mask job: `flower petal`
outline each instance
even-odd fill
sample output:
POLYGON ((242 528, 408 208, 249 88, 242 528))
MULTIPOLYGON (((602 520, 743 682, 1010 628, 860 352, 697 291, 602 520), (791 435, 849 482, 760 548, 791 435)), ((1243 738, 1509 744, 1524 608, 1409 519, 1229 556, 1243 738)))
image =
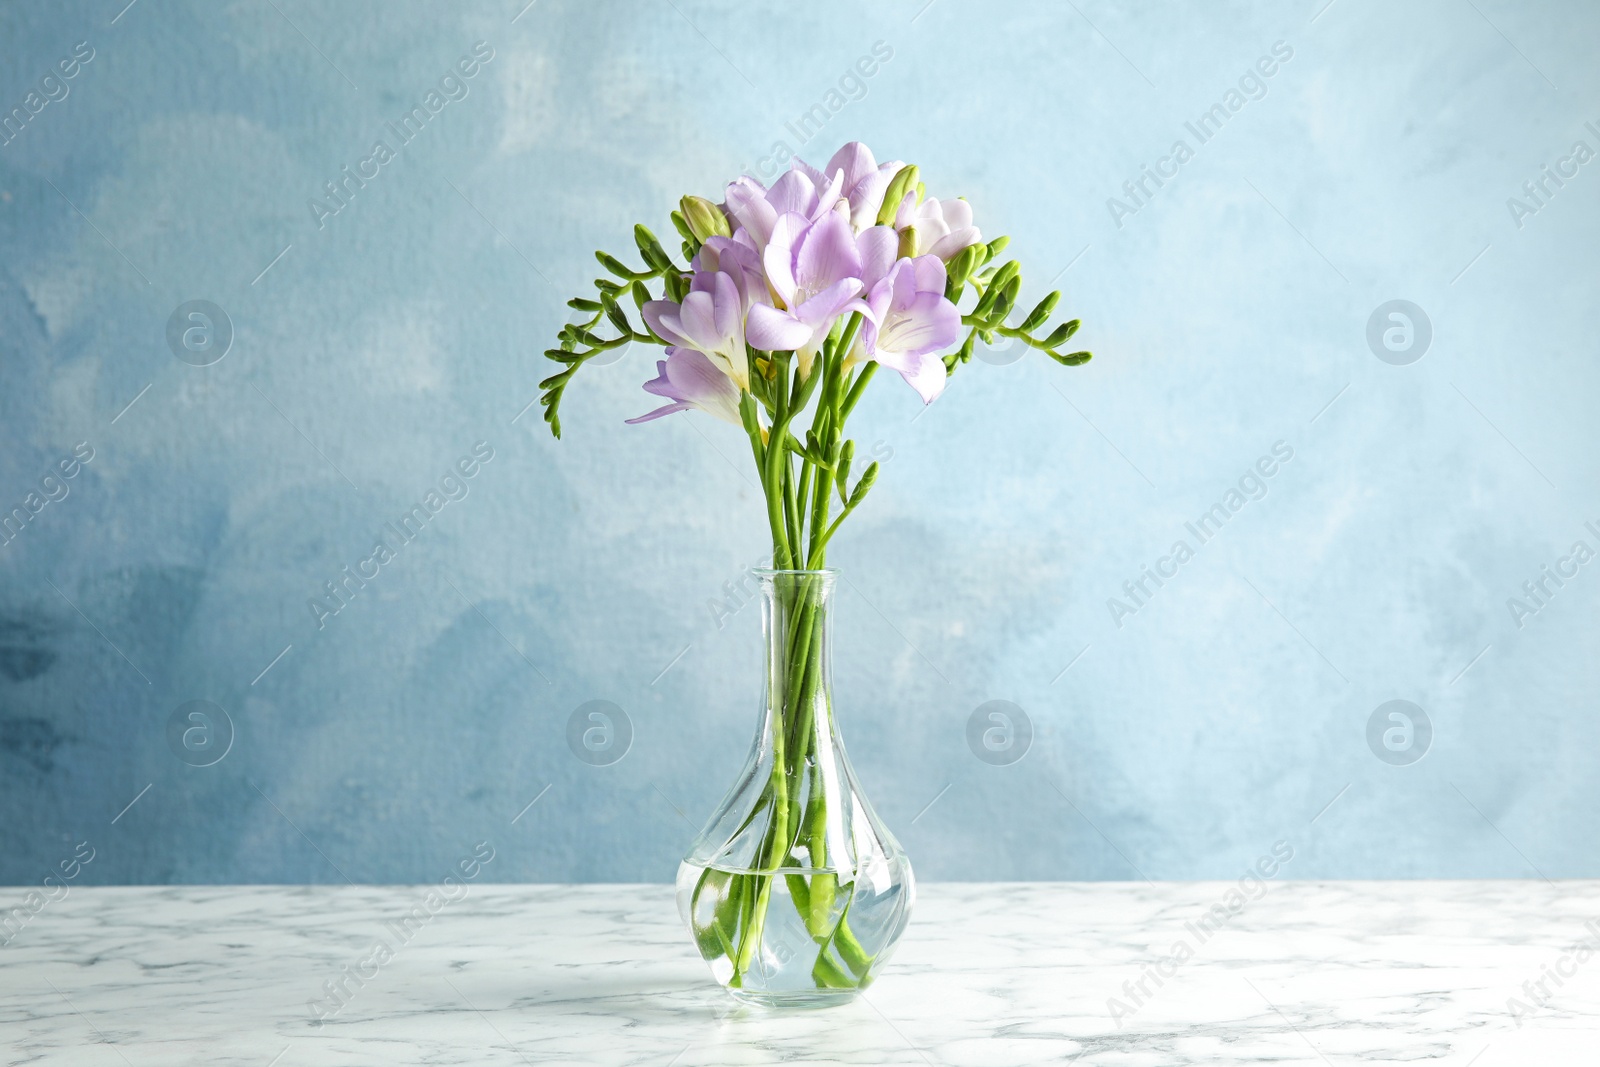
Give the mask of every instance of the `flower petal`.
POLYGON ((777 309, 759 304, 750 308, 745 328, 747 343, 754 348, 771 351, 791 351, 807 342, 812 336, 812 327, 777 309))
POLYGON ((896 210, 893 226, 897 231, 902 230, 918 221, 917 212, 918 208, 916 190, 912 189, 905 194, 896 210))
POLYGON ((741 227, 749 232, 758 247, 764 246, 769 238, 778 213, 768 201, 768 191, 758 182, 747 177, 741 177, 728 185, 725 194, 727 208, 741 227))
POLYGON ((969 226, 946 234, 933 243, 927 253, 947 261, 968 247, 981 242, 981 234, 977 228, 969 226))
POLYGON ((808 217, 817 205, 817 191, 810 178, 799 170, 789 170, 782 175, 767 194, 767 201, 780 216, 789 211, 808 217))
POLYGON ((925 255, 912 260, 916 288, 922 292, 931 292, 943 295, 947 285, 947 273, 944 263, 936 255, 925 255))
POLYGON ((714 313, 714 297, 709 293, 702 291, 686 294, 680 315, 681 333, 689 340, 689 347, 704 350, 715 350, 719 348, 720 336, 716 328, 714 313))
POLYGON ((728 273, 719 272, 714 277, 713 305, 715 331, 719 341, 742 340, 742 326, 744 315, 743 299, 732 277, 728 273))
POLYGON ((824 173, 830 174, 842 170, 844 174, 843 189, 849 192, 865 177, 877 169, 877 164, 870 149, 861 142, 855 141, 844 145, 836 151, 824 168, 824 173))
POLYGON ((795 318, 815 329, 820 329, 838 315, 861 291, 860 279, 847 277, 835 283, 814 296, 792 312, 795 318))
POLYGON ((893 229, 887 226, 874 226, 861 232, 857 239, 861 260, 861 277, 866 288, 871 289, 889 273, 897 258, 899 238, 893 229))
POLYGON ((840 205, 847 222, 849 217, 849 205, 842 197, 843 185, 843 174, 835 171, 825 187, 820 188, 816 207, 809 217, 814 222, 824 214, 840 205))
POLYGON ((703 353, 694 349, 675 348, 669 356, 665 372, 672 385, 676 397, 698 405, 717 402, 732 397, 736 404, 739 391, 732 381, 703 353))
POLYGON ((914 388, 926 404, 931 404, 944 390, 948 377, 946 368, 942 359, 932 354, 920 358, 913 370, 901 372, 903 379, 914 388))
POLYGON ((772 231, 772 238, 763 254, 763 264, 768 281, 772 289, 787 305, 794 296, 797 285, 794 273, 794 246, 802 237, 808 224, 803 216, 795 213, 787 213, 778 217, 772 231))
POLYGON ((973 225, 973 215, 970 203, 963 198, 944 199, 940 203, 943 217, 952 231, 966 228, 973 225))
POLYGON ((683 402, 675 402, 656 409, 642 416, 631 419, 624 420, 625 424, 635 425, 651 421, 681 411, 689 410, 693 405, 683 402))
POLYGON ((671 344, 691 344, 681 333, 681 323, 679 318, 680 306, 672 301, 664 300, 654 300, 646 303, 641 310, 642 316, 657 336, 671 344))
POLYGON ((852 213, 852 224, 859 231, 872 226, 882 205, 883 198, 894 177, 905 165, 899 162, 887 163, 863 178, 852 187, 848 187, 848 196, 852 213))
POLYGON ((844 278, 860 279, 862 275, 862 259, 849 223, 835 214, 828 214, 821 219, 804 235, 795 264, 795 280, 798 286, 812 293, 817 293, 844 278))
POLYGON ((798 157, 793 157, 791 164, 791 169, 803 173, 812 183, 814 188, 820 188, 826 184, 827 179, 824 173, 814 168, 798 157))
POLYGON ((657 371, 658 377, 645 383, 643 387, 646 391, 655 395, 672 397, 670 382, 667 373, 667 360, 657 360, 657 371))
POLYGON ((881 327, 877 343, 879 348, 919 356, 950 347, 959 338, 961 330, 960 314, 955 305, 939 294, 919 293, 906 311, 897 313, 891 312, 889 323, 881 327))

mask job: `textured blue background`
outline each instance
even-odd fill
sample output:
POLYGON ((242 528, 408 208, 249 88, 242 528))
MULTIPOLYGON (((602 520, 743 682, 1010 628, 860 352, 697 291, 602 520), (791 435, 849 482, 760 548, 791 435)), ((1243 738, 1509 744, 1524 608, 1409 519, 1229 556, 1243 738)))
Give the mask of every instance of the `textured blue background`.
POLYGON ((92 882, 431 881, 484 838, 499 852, 486 877, 521 880, 663 880, 743 759, 755 715, 757 610, 721 620, 710 605, 763 551, 764 526, 738 431, 699 417, 623 427, 648 406, 640 357, 585 373, 568 392, 561 443, 525 408, 549 367, 539 356, 594 273, 593 248, 628 249, 635 220, 670 234, 665 212, 683 191, 711 194, 782 141, 817 164, 850 138, 919 164, 936 194, 970 198, 986 235, 1012 234, 1032 299, 1058 274, 1092 364, 971 364, 925 414, 900 382, 881 379, 855 419, 862 447, 886 458, 879 486, 831 554, 849 580, 839 599, 837 686, 848 744, 867 790, 928 879, 1232 877, 1279 837, 1296 848, 1287 877, 1597 876, 1597 564, 1588 565, 1520 628, 1505 604, 1600 519, 1595 424, 1600 162, 1591 162, 1519 227, 1506 202, 1600 123, 1599 8, 1503 0, 1134 6, 1100 1, 995 5, 981 20, 953 1, 807 5, 780 13, 735 3, 342 4, 107 0, 0 8, 0 107, 9 112, 81 40, 95 56, 0 154, 0 496, 9 509, 81 441, 95 457, 0 553, 0 881, 34 883, 84 839, 96 846, 92 882), (495 458, 320 632, 306 602, 483 440, 495 458), (320 226, 308 204, 481 39, 495 56, 347 206, 320 226), (1280 439, 1294 458, 1140 610, 1117 625, 1106 605, 1280 439), (1017 702, 1035 723, 1032 751, 1008 768, 978 762, 964 742, 968 715, 991 698, 1017 702), (175 360, 164 335, 173 308, 198 298, 222 305, 237 331, 229 354, 208 368, 175 360), (237 733, 226 759, 201 769, 175 759, 164 734, 173 709, 194 699, 226 708, 237 733), (591 768, 566 748, 567 716, 591 698, 624 707, 636 737, 620 764, 591 768), (1396 697, 1426 708, 1435 737, 1420 763, 1390 767, 1367 748, 1367 717, 1396 697), (1367 317, 1392 298, 1417 302, 1435 331, 1424 359, 1392 367, 1368 350, 1367 317), (1185 130, 1280 40, 1294 53, 1209 144, 1185 130), (787 128, 881 40, 893 54, 805 145, 787 128), (1106 202, 1183 137, 1195 155, 1138 213, 1115 220, 1106 202))

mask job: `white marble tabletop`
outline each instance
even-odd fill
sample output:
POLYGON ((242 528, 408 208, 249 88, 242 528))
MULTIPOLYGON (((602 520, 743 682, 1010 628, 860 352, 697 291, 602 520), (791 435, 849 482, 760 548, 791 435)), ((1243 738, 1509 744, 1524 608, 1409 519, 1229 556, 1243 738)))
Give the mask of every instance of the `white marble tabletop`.
MULTIPOLYGON (((65 898, 44 903, 0 949, 0 1047, 8 1064, 288 1067, 394 1064, 887 1064, 1320 1064, 1416 1062, 1492 1067, 1600 1063, 1600 882, 1277 882, 1231 896, 1232 883, 937 884, 922 886, 912 924, 885 974, 860 1000, 839 1009, 773 1014, 737 1006, 716 987, 679 925, 670 886, 467 886, 461 899, 427 901, 429 887, 236 887, 72 888, 65 898), (378 942, 397 947, 389 959, 373 952, 378 942)), ((0 888, 0 910, 22 900, 25 889, 0 888)))

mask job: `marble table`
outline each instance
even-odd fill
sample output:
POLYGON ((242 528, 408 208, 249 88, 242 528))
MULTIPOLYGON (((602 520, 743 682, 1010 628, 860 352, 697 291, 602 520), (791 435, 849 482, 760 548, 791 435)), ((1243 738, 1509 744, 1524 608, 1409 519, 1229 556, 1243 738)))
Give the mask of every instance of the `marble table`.
MULTIPOLYGON (((738 1006, 717 989, 678 924, 670 886, 469 886, 462 898, 425 907, 429 887, 234 887, 72 888, 66 898, 46 903, 0 950, 0 1046, 6 1064, 304 1067, 308 1065, 725 1064, 1326 1064, 1422 1062, 1479 1066, 1600 1064, 1600 882, 1274 882, 1239 889, 1232 883, 925 884, 909 931, 881 980, 852 1005, 821 1011, 770 1014, 738 1006), (372 951, 380 939, 398 950, 383 960, 372 951)), ((0 908, 10 908, 25 890, 0 888, 0 908)))

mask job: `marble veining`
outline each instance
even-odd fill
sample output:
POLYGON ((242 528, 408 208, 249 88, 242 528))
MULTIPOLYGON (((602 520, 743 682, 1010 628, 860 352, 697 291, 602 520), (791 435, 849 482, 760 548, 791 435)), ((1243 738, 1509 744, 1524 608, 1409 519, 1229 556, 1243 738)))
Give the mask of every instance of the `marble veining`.
POLYGON ((855 1003, 826 1011, 772 1014, 737 1006, 714 983, 680 927, 670 886, 472 886, 451 902, 427 886, 78 888, 44 908, 0 950, 0 1044, 7 1064, 286 1067, 369 1064, 492 1065, 534 1064, 671 1065, 796 1063, 1002 1065, 1076 1062, 1105 1065, 1430 1063, 1488 1066, 1600 1063, 1600 883, 1590 881, 1270 882, 1230 908, 1230 883, 1026 883, 922 885, 912 925, 880 981, 855 1003))

